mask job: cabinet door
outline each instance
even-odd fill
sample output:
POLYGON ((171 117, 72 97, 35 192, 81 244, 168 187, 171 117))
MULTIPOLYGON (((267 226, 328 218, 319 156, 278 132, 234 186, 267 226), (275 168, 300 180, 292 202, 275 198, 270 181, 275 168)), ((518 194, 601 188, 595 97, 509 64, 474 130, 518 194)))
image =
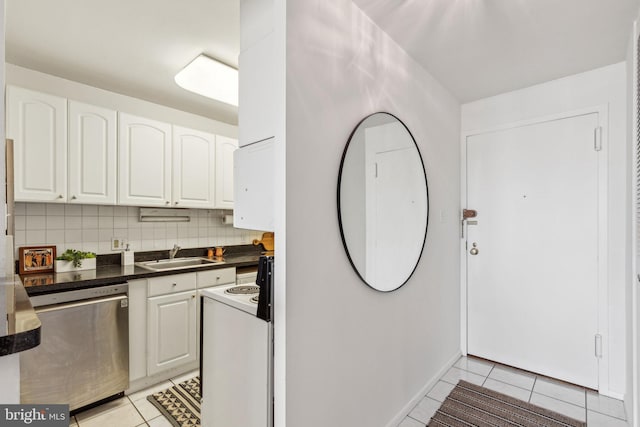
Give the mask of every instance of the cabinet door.
POLYGON ((14 188, 16 201, 67 202, 67 99, 12 86, 7 86, 7 138, 14 140, 14 188))
POLYGON ((69 100, 69 170, 69 193, 68 202, 73 203, 98 204, 116 204, 116 111, 69 100))
POLYGON ((119 151, 119 204, 141 206, 169 206, 171 197, 171 124, 139 117, 124 113, 119 113, 118 125, 119 129, 118 147, 119 151))
POLYGON ((273 152, 274 138, 247 146, 239 148, 234 154, 235 201, 234 214, 234 226, 240 228, 267 231, 274 231, 274 206, 273 201, 274 195, 273 170, 268 167, 265 171, 264 165, 274 165, 273 152))
POLYGON ((234 170, 234 152, 238 147, 238 141, 234 139, 222 136, 217 136, 216 145, 216 177, 215 208, 222 209, 234 209, 234 182, 233 178, 234 170))
POLYGON ((239 146, 243 146, 273 137, 275 133, 274 123, 276 122, 274 113, 275 109, 273 104, 276 97, 274 88, 276 83, 274 57, 274 37, 272 32, 254 45, 242 51, 239 57, 239 105, 238 109, 239 131, 239 146))
POLYGON ((147 367, 149 376, 196 360, 196 291, 190 291, 148 298, 148 324, 147 367))
POLYGON ((173 206, 178 207, 201 208, 213 208, 215 191, 216 141, 216 135, 177 126, 173 126, 173 186, 172 190, 173 198, 173 206))

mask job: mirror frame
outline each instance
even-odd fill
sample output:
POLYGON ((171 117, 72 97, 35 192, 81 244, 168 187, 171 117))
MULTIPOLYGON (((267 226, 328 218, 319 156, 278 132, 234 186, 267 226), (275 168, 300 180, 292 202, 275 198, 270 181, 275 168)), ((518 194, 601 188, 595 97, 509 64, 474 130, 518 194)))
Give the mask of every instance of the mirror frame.
POLYGON ((353 129, 350 134, 343 152, 340 163, 337 186, 337 204, 338 222, 342 244, 350 264, 355 272, 362 282, 375 291, 383 293, 387 293, 395 291, 403 287, 412 277, 420 262, 425 249, 429 226, 429 216, 430 212, 428 180, 423 157, 412 133, 403 121, 393 114, 383 111, 379 111, 370 114, 361 119, 353 129), (385 114, 392 117, 400 123, 404 127, 411 139, 415 147, 420 160, 424 177, 427 200, 427 214, 425 230, 420 253, 414 266, 404 282, 395 288, 390 290, 382 290, 378 289, 368 282, 366 280, 358 270, 355 265, 350 254, 345 237, 342 221, 341 202, 341 187, 344 165, 347 153, 355 134, 363 123, 371 117, 378 114, 385 114))

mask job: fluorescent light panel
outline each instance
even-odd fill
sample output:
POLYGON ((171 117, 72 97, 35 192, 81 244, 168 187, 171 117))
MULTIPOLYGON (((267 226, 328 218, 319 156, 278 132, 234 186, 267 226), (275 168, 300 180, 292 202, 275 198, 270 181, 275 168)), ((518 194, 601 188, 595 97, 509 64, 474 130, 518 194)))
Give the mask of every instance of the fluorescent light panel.
POLYGON ((181 87, 187 90, 215 100, 236 106, 238 106, 238 71, 230 66, 221 63, 211 58, 201 54, 190 63, 175 76, 176 83, 181 87))

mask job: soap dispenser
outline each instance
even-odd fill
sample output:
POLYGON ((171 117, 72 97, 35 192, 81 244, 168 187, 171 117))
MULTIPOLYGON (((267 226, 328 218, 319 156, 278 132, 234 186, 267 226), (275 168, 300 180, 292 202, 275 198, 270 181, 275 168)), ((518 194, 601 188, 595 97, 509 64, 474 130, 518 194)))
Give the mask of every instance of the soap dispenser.
POLYGON ((134 263, 134 252, 129 250, 129 245, 127 242, 126 247, 126 248, 121 254, 121 265, 125 266, 126 265, 133 265, 134 263))

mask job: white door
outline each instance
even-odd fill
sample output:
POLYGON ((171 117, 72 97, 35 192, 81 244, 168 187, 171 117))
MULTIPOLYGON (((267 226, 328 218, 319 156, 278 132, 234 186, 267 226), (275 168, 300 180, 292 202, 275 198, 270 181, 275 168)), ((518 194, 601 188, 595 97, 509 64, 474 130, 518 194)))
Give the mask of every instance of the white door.
POLYGON ((598 223, 598 157, 600 153, 594 149, 594 136, 599 116, 594 113, 467 137, 467 208, 477 210, 478 214, 467 227, 468 353, 591 388, 598 389, 598 359, 595 355, 594 344, 598 330, 598 223), (469 253, 475 243, 478 254, 469 253))
POLYGON ((69 193, 68 202, 73 203, 96 204, 116 204, 116 111, 69 100, 69 113, 69 193))
POLYGON ((215 207, 219 209, 234 209, 234 183, 233 179, 234 167, 234 153, 238 146, 238 141, 234 139, 222 136, 216 136, 216 184, 215 207))
POLYGON ((7 138, 14 140, 14 188, 16 201, 67 202, 67 100, 63 98, 13 86, 7 86, 7 138))
POLYGON ((196 360, 196 291, 190 291, 148 298, 148 361, 147 366, 149 376, 196 360))
POLYGON ((119 204, 139 206, 171 206, 171 145, 172 137, 170 124, 119 112, 118 120, 119 134, 118 140, 119 158, 119 204))
POLYGON ((216 139, 215 135, 178 126, 173 126, 173 184, 172 188, 173 206, 178 207, 201 208, 213 208, 215 195, 216 139))

